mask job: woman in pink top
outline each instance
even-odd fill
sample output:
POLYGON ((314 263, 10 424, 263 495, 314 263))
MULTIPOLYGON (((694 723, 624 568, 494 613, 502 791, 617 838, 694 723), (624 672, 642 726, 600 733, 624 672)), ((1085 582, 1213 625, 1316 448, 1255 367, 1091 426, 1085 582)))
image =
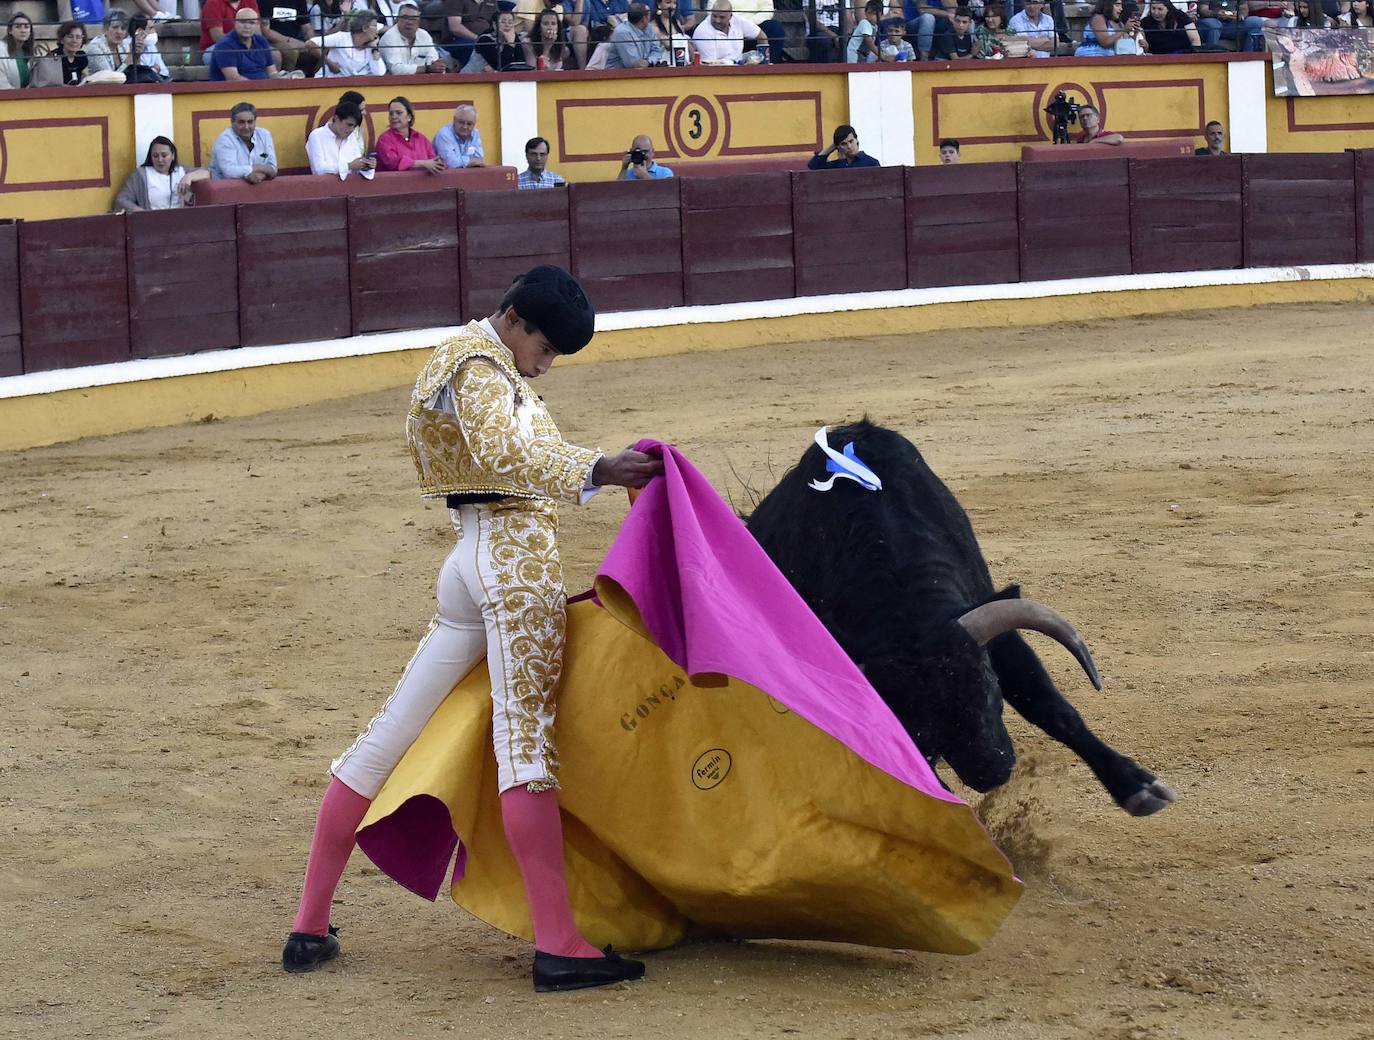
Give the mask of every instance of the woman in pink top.
POLYGON ((399 95, 389 103, 388 112, 390 128, 379 136, 376 145, 377 170, 382 171, 403 171, 415 168, 437 173, 447 168, 444 161, 437 156, 430 140, 423 134, 413 129, 414 111, 408 99, 399 95))

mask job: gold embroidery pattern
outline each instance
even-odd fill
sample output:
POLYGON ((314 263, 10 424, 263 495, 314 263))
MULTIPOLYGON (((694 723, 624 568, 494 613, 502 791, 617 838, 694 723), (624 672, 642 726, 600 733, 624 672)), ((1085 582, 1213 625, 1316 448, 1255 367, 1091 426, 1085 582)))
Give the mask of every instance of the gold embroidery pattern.
POLYGON ((509 737, 512 773, 519 773, 516 761, 525 766, 545 766, 550 784, 555 787, 558 759, 553 738, 554 692, 560 679, 566 622, 566 599, 555 541, 556 513, 552 502, 533 507, 492 511, 491 518, 490 556, 498 588, 490 590, 501 608, 494 615, 506 659, 507 686, 504 702, 509 737))
POLYGON ((600 452, 565 443, 547 410, 514 367, 510 351, 479 332, 465 332, 439 346, 417 380, 406 425, 406 434, 424 497, 437 497, 454 492, 494 492, 519 499, 564 498, 579 501, 587 474, 600 452), (427 403, 450 381, 458 415, 428 407, 427 403))

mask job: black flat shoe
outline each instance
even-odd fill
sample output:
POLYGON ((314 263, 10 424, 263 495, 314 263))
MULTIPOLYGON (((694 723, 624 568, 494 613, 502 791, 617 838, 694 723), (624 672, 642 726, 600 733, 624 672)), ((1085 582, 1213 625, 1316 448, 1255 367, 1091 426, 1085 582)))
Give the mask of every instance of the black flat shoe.
POLYGON ((324 936, 309 933, 291 932, 282 952, 282 968, 289 973, 303 973, 311 970, 323 963, 337 957, 341 951, 341 945, 337 937, 338 929, 331 925, 324 936))
POLYGON ((643 962, 620 957, 609 944, 604 950, 604 956, 599 958, 564 957, 536 951, 533 972, 534 988, 536 992, 553 992, 595 987, 643 978, 646 968, 643 962))

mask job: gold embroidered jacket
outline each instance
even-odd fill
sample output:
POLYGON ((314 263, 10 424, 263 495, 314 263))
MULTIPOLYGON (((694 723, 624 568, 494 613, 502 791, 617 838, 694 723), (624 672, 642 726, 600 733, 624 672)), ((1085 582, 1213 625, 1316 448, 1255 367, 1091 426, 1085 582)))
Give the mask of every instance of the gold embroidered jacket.
POLYGON ((509 348, 483 331, 482 323, 472 322, 461 333, 438 346, 416 381, 406 422, 406 439, 417 469, 423 497, 442 497, 452 493, 494 493, 515 498, 581 500, 592 469, 603 453, 564 442, 550 414, 519 372, 509 348))

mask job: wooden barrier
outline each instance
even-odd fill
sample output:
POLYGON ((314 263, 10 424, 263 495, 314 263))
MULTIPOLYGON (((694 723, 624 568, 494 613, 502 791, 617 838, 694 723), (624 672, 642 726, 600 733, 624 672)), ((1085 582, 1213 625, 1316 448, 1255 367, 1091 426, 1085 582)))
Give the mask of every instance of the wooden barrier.
POLYGON ((1118 145, 1086 144, 1052 145, 1026 145, 1021 148, 1021 162, 1062 162, 1097 161, 1128 158, 1170 158, 1189 157, 1194 155, 1197 142, 1192 138, 1161 138, 1157 139, 1127 139, 1118 145))
POLYGON ((813 171, 791 174, 797 295, 804 296, 905 288, 907 281, 904 174, 903 168, 856 169, 813 171))
POLYGON ((239 204, 347 196, 406 195, 446 189, 487 190, 512 190, 516 188, 517 171, 514 167, 494 166, 456 169, 434 174, 421 170, 377 173, 373 179, 351 176, 343 181, 335 175, 286 174, 255 185, 241 179, 199 180, 192 187, 198 205, 239 204))
POLYGON ((1014 162, 907 168, 905 185, 907 237, 907 286, 914 288, 939 286, 1017 282, 1020 277, 1018 220, 1017 167, 1014 162))
POLYGON ((22 351, 24 372, 31 372, 129 360, 130 354, 128 280, 124 215, 107 215, 21 223, 19 228, 17 256, 22 314, 22 351))
POLYGON ((1245 248, 1245 267, 1353 262, 1356 257, 1354 155, 1346 154, 1243 155, 1245 248))
POLYGON ((407 195, 358 196, 347 199, 349 278, 352 290, 351 326, 353 334, 386 330, 454 325, 460 321, 459 231, 457 193, 450 189, 407 195))
POLYGON ((1240 155, 1202 158, 1131 160, 1129 164, 1132 269, 1137 273, 1238 268, 1243 265, 1242 162, 1240 155))
POLYGON ((1028 281, 1100 276, 1132 273, 1127 160, 1119 158, 1082 167, 1066 163, 1022 163, 1018 170, 1018 213, 1020 232, 1021 279, 1028 281))
POLYGON ((136 357, 151 357, 233 347, 240 345, 236 210, 228 205, 202 208, 127 213, 126 227, 131 353, 136 357))
POLYGON ((1364 263, 1374 261, 1374 150, 1356 151, 1354 168, 1356 213, 1357 258, 1364 263))
POLYGON ((790 175, 786 171, 683 181, 681 186, 682 242, 686 304, 708 304, 790 297, 796 295, 790 175))
POLYGON ((662 308, 682 305, 684 300, 679 180, 673 178, 648 181, 619 181, 573 184, 569 189, 572 268, 596 308, 602 311, 662 308))
POLYGON ((347 199, 331 198, 237 206, 240 316, 243 345, 257 345, 336 338, 349 335, 352 327, 350 299, 347 199))
POLYGON ((0 376, 21 374, 23 370, 21 342, 20 294, 18 256, 18 226, 13 220, 2 220, 0 224, 0 376))
MULTIPOLYGON (((569 210, 569 192, 559 189, 502 192, 458 193, 458 219, 460 246, 463 321, 491 315, 516 276, 537 265, 552 264, 568 269, 571 265, 569 210)), ((592 303, 601 310, 602 302, 592 295, 592 303)))

